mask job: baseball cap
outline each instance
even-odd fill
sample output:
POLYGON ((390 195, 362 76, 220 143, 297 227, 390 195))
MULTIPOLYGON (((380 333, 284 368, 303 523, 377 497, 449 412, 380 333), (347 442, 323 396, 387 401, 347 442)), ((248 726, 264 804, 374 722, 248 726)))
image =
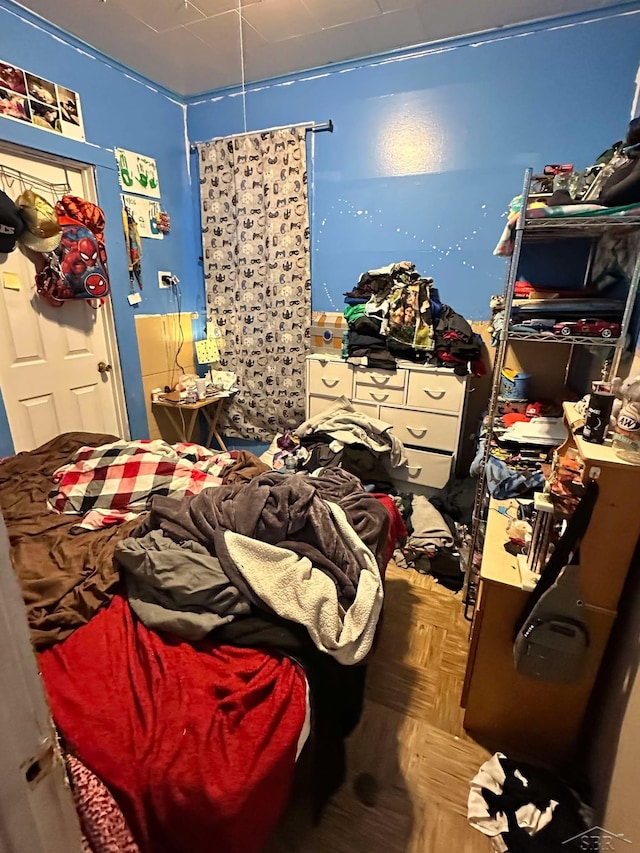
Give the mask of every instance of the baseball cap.
POLYGON ((48 253, 54 251, 60 243, 61 237, 61 230, 55 209, 49 202, 31 190, 25 190, 16 201, 25 226, 19 241, 30 250, 41 253, 48 253))
POLYGON ((16 242, 24 230, 24 224, 17 207, 7 194, 0 190, 0 254, 9 253, 15 248, 16 242))

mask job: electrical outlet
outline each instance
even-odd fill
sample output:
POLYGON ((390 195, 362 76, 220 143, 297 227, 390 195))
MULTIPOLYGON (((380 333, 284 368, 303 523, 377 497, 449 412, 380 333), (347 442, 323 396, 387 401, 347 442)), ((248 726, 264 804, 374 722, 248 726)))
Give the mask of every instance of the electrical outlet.
POLYGON ((166 283, 171 279, 173 274, 169 271, 158 271, 158 279, 159 287, 164 289, 172 287, 170 283, 166 283), (167 281, 163 281, 164 278, 167 281))

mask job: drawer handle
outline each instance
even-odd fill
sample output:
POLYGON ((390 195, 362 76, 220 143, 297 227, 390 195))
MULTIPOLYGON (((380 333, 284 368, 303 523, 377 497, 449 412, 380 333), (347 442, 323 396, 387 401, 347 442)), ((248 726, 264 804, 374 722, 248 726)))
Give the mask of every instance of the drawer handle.
POLYGON ((407 464, 407 470, 410 472, 416 472, 418 475, 421 471, 423 466, 408 466, 407 464))
POLYGON ((377 402, 382 402, 386 401, 389 396, 389 394, 377 395, 373 392, 370 392, 370 394, 371 398, 377 402))
POLYGON ((427 434, 428 430, 427 428, 415 428, 407 425, 407 431, 417 438, 423 437, 427 434))
POLYGON ((321 377, 321 381, 328 387, 334 387, 339 383, 340 379, 338 378, 333 378, 321 377))
POLYGON ((446 392, 445 390, 439 390, 424 388, 424 393, 433 399, 441 399, 445 396, 446 392))
POLYGON ((390 381, 392 377, 383 377, 379 379, 372 375, 369 377, 373 383, 379 386, 383 386, 387 385, 390 381))

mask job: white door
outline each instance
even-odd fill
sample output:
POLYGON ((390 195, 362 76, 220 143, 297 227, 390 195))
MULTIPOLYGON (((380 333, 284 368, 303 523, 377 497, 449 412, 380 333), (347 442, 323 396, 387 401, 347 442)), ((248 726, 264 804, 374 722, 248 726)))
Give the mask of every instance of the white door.
MULTIPOLYGON (((12 253, 0 256, 0 387, 16 452, 32 449, 61 433, 74 430, 107 433, 124 436, 126 432, 120 369, 116 351, 110 302, 96 311, 82 300, 70 301, 58 308, 52 307, 37 295, 34 281, 35 271, 32 263, 17 247, 12 253)), ((62 165, 54 160, 40 160, 13 150, 0 148, 0 188, 15 200, 24 188, 31 188, 53 203, 64 191, 51 189, 50 184, 68 185, 72 194, 95 201, 92 171, 87 167, 62 165), (33 178, 33 184, 14 176, 15 171, 33 178)))

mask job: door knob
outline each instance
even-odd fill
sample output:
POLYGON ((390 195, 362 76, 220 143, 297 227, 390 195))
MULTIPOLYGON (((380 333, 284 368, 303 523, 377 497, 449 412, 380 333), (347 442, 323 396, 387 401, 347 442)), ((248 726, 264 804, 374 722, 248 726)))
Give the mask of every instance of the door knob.
POLYGON ((112 371, 112 365, 107 363, 103 361, 102 361, 98 363, 98 371, 102 374, 104 374, 112 371))

